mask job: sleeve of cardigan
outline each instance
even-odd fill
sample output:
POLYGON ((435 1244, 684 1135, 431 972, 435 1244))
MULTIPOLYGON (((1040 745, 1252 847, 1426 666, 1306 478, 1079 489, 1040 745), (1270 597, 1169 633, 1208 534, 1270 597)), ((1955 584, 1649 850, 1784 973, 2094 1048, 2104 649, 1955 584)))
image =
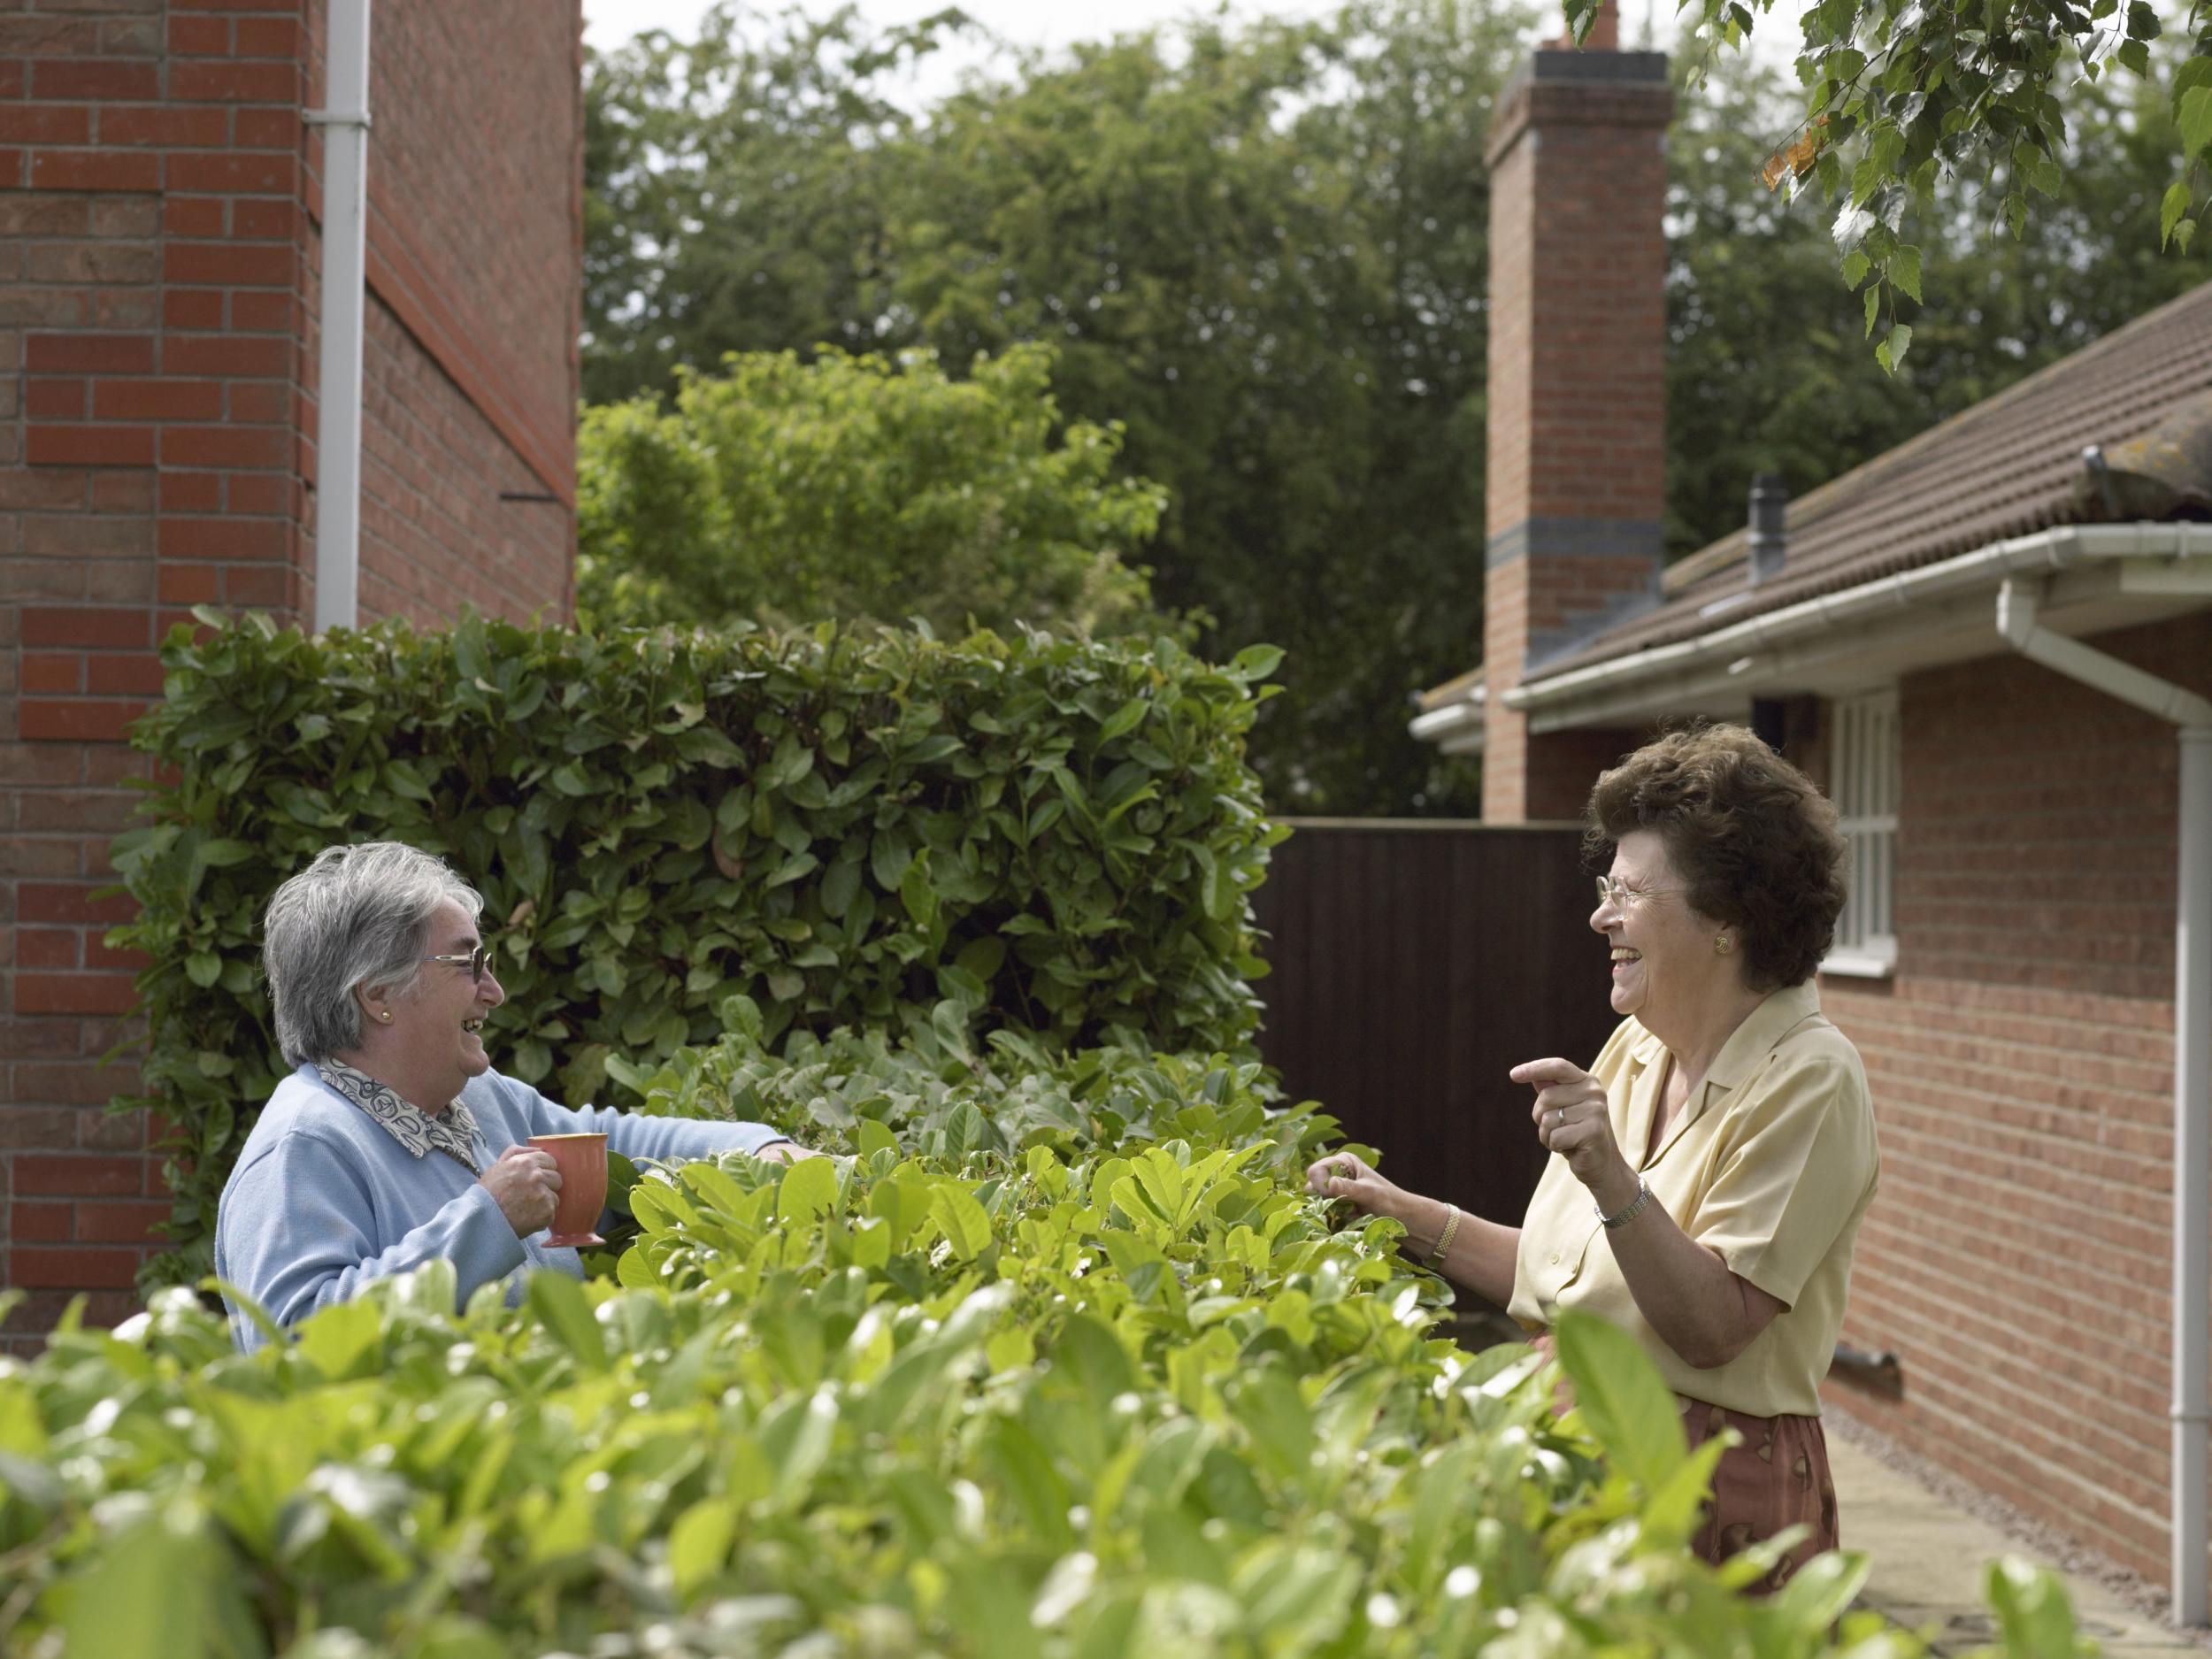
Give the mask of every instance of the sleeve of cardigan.
MULTIPOLYGON (((232 1282, 262 1305, 280 1325, 288 1326, 319 1310, 352 1298, 370 1280, 406 1272, 440 1257, 452 1263, 458 1282, 457 1311, 480 1286, 505 1277, 526 1259, 523 1245, 488 1188, 473 1184, 410 1232, 388 1242, 374 1238, 368 1189, 342 1148, 307 1133, 289 1134, 238 1176, 220 1217, 225 1271, 232 1282)), ((248 1351, 264 1340, 251 1321, 233 1317, 234 1334, 248 1351)))
POLYGON ((754 1153, 788 1137, 769 1125, 755 1122, 702 1120, 645 1116, 605 1107, 567 1108, 512 1079, 501 1079, 509 1099, 519 1106, 534 1134, 605 1133, 610 1148, 629 1158, 673 1162, 733 1150, 754 1153))

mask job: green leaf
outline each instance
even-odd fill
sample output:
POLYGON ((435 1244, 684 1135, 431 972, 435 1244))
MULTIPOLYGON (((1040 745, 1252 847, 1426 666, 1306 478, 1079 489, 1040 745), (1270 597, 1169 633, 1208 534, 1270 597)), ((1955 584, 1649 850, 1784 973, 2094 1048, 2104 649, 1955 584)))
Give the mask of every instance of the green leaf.
POLYGON ((1232 677, 1246 681, 1263 680, 1276 672, 1285 654, 1281 648, 1273 645, 1259 644, 1245 648, 1238 652, 1225 670, 1232 677))
POLYGON ((2185 160, 2192 158, 2212 144, 2212 84, 2196 84, 2177 93, 2175 104, 2176 119, 2185 160))
POLYGON ((1717 1434, 1700 1443, 1674 1471, 1648 1494, 1641 1521, 1646 1539, 1671 1548, 1686 1545, 1701 1524, 1703 1506, 1710 1495, 1714 1471, 1730 1443, 1717 1434))
POLYGON ((526 1296, 529 1308, 542 1327, 589 1372, 605 1371, 608 1358, 603 1335, 580 1283, 565 1273, 552 1270, 540 1270, 530 1274, 526 1296))
POLYGON ((897 888, 903 908, 918 926, 926 929, 935 924, 938 910, 937 895, 930 877, 930 857, 926 854, 915 858, 907 864, 897 888))
POLYGON ((64 1622, 68 1652, 111 1659, 258 1659, 268 1651, 257 1623, 241 1603, 232 1565, 204 1509, 189 1497, 167 1501, 121 1532, 70 1587, 64 1622))
POLYGON ((381 1347, 383 1315, 372 1302, 356 1301, 333 1304, 313 1314, 297 1325, 297 1352, 326 1379, 337 1383, 367 1373, 381 1347))
POLYGON ((1893 373, 1901 364, 1911 342, 1912 329, 1901 322, 1893 326, 1876 351, 1877 361, 1886 373, 1893 373))
POLYGON ((761 1438, 775 1471, 771 1498, 779 1509, 791 1509, 803 1498, 829 1455, 841 1411, 834 1394, 825 1388, 809 1396, 794 1399, 764 1420, 761 1438))
POLYGON ((943 1183, 935 1189, 930 1213, 959 1259, 971 1261, 982 1253, 991 1242, 990 1218, 972 1195, 956 1186, 943 1183))
POLYGON ((835 1163, 826 1156, 799 1160, 786 1168, 781 1178, 777 1203, 777 1216, 787 1226, 809 1225, 834 1209, 839 1191, 839 1180, 835 1163))
POLYGON ((911 844, 897 828, 878 829, 872 839, 870 852, 871 871, 879 887, 886 892, 897 892, 913 857, 911 844))
POLYGON ((855 1265, 864 1269, 883 1269, 891 1258, 891 1224, 874 1217, 864 1217, 852 1222, 849 1233, 851 1260, 855 1265))
POLYGON ((2064 1585, 2057 1575, 2013 1555, 1988 1564, 1985 1591, 1997 1614, 2007 1659, 2077 1659, 2074 1616, 2064 1585))
POLYGON ((725 1500, 709 1498, 693 1505, 678 1517, 668 1535, 668 1558, 679 1601, 687 1604, 699 1590, 729 1564, 740 1518, 738 1506, 725 1500))
POLYGON ((1888 260, 1886 277, 1916 303, 1921 303, 1922 260, 1920 249, 1912 245, 1900 245, 1888 260))
POLYGON ((1870 260, 1863 250, 1855 249, 1842 260, 1841 273, 1847 288, 1855 290, 1870 268, 1870 260))
POLYGON ((1826 1630, 1845 1614, 1867 1581, 1871 1565, 1864 1553, 1831 1551, 1816 1556, 1797 1571, 1771 1602, 1779 1624, 1785 1629, 1809 1631, 1826 1630))
POLYGON ((1005 960, 1007 952, 1004 940, 997 937, 987 937, 972 941, 962 949, 956 959, 956 965, 987 985, 997 975, 1005 960))
POLYGON ((1563 1310, 1555 1333, 1558 1358, 1573 1383, 1577 1402, 1592 1432, 1612 1463, 1648 1494, 1657 1493, 1689 1455, 1676 1400, 1656 1368, 1632 1335, 1601 1317, 1563 1310))
POLYGON ((2162 248, 2170 242, 2176 227, 2186 214, 2193 198, 2191 188, 2186 180, 2176 180, 2166 191, 2162 200, 2160 220, 2160 233, 2162 248))
POLYGON ((861 864, 859 858, 840 856, 830 864, 823 878, 820 891, 823 912, 831 918, 841 918, 847 915, 861 880, 861 864))
POLYGON ((1147 705, 1144 699, 1138 697, 1127 701, 1100 726, 1099 738, 1102 743, 1118 738, 1136 727, 1144 718, 1147 705))

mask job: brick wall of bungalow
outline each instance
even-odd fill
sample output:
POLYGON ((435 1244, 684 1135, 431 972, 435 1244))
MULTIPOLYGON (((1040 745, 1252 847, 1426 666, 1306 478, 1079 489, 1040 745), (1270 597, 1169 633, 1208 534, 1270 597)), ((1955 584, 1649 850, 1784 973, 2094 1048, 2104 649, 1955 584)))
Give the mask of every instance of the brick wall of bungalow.
MULTIPOLYGON (((133 963, 101 942, 128 906, 96 897, 144 764, 120 741, 127 724, 161 687, 156 641, 200 602, 311 618, 322 144, 300 112, 322 104, 323 4, 209 4, 165 14, 125 0, 81 0, 65 12, 0 15, 0 1283, 34 1293, 11 1332, 43 1331, 72 1293, 90 1292, 94 1317, 118 1317, 165 1203, 141 1116, 108 1117, 103 1103, 134 1087, 130 1066, 96 1064, 127 1031, 133 963)), ((468 603, 490 614, 565 619, 571 608, 580 191, 580 9, 505 1, 480 7, 380 6, 374 10, 360 613, 437 622, 468 603)))
MULTIPOLYGON (((1893 1403, 1832 1379, 1829 1401, 1977 1484, 2162 1584, 2168 1571, 2170 1236, 2177 757, 2173 727, 2020 658, 2006 656, 1908 676, 1900 684, 1902 746, 1895 895, 1899 958, 1893 981, 1824 980, 1824 1005, 1864 1055, 1880 1128, 1883 1182, 1859 1241, 1845 1340, 1901 1356, 1906 1392, 1893 1403)), ((2093 643, 2153 672, 2212 694, 2212 617, 2099 636, 2093 643)))

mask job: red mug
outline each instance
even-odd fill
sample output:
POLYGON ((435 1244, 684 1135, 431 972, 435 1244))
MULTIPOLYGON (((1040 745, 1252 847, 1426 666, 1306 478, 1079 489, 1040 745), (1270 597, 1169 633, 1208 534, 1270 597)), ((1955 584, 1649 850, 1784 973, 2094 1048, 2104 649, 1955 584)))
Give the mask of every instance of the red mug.
POLYGON ((551 1231, 543 1241, 549 1247, 579 1248, 601 1245, 606 1242, 594 1229, 605 1203, 608 1173, 606 1135, 602 1133, 530 1136, 528 1144, 552 1156, 563 1179, 551 1231))

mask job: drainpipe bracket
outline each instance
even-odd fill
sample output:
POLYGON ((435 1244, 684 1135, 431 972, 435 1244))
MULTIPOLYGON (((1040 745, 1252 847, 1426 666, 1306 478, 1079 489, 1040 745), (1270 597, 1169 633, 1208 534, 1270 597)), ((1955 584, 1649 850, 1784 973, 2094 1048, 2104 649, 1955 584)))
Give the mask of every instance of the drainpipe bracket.
POLYGON ((303 121, 309 126, 343 126, 367 129, 373 127, 372 113, 365 110, 346 111, 308 109, 302 111, 303 121))

